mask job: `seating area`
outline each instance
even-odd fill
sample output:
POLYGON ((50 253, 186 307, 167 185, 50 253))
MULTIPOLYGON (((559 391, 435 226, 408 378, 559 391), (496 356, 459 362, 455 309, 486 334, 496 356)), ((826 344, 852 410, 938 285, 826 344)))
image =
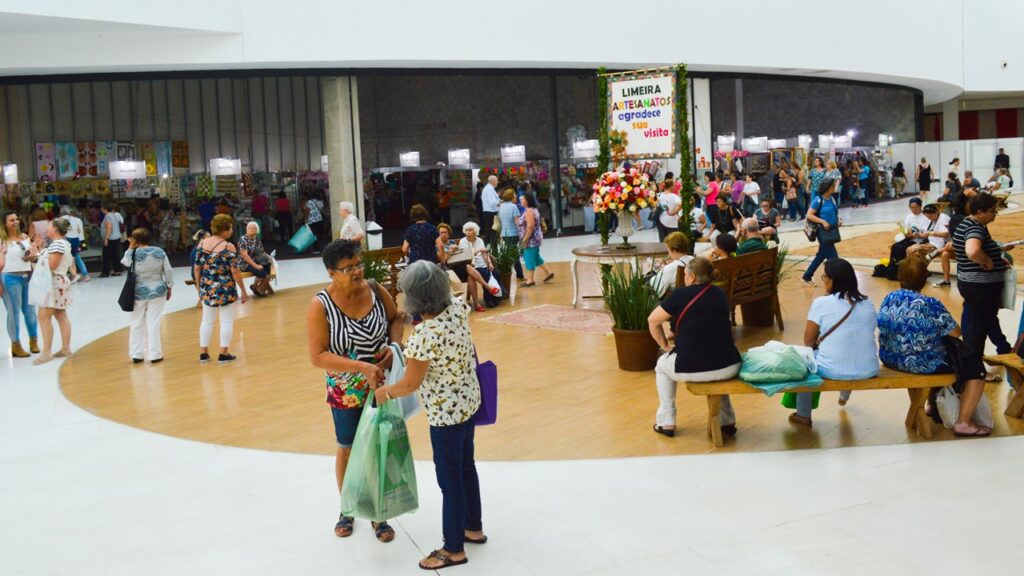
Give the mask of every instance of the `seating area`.
MULTIPOLYGON (((915 429, 922 438, 931 439, 934 435, 932 430, 933 422, 925 413, 925 404, 930 388, 949 385, 954 377, 950 374, 928 375, 919 375, 900 372, 883 367, 878 376, 870 379, 841 381, 825 380, 823 385, 819 387, 793 388, 787 392, 867 391, 874 390, 907 389, 909 395, 910 403, 904 424, 909 428, 915 429)), ((761 390, 737 379, 725 381, 702 383, 687 383, 686 387, 693 395, 706 397, 708 407, 707 434, 717 448, 724 444, 721 426, 719 409, 723 395, 764 394, 761 390)))
MULTIPOLYGON (((785 330, 779 301, 777 281, 778 247, 715 261, 714 265, 717 276, 716 284, 724 290, 732 307, 740 306, 743 324, 749 326, 771 326, 773 322, 777 324, 779 330, 785 330)), ((677 273, 676 286, 682 287, 684 271, 681 267, 677 273)))

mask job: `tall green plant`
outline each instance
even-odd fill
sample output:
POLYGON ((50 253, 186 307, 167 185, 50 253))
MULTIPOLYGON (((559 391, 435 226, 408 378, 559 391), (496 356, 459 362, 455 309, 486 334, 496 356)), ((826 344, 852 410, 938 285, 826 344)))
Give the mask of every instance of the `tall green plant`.
POLYGON ((614 326, 623 330, 646 330, 648 326, 647 319, 650 314, 660 303, 656 289, 644 276, 640 260, 636 259, 632 265, 620 264, 611 266, 604 278, 602 289, 604 302, 607 310, 612 317, 614 326))
POLYGON ((519 261, 520 255, 520 250, 518 244, 506 242, 495 238, 489 247, 489 251, 497 270, 502 273, 511 273, 514 269, 515 264, 519 261))
POLYGON ((692 217, 691 213, 694 205, 694 184, 693 179, 691 149, 689 134, 688 105, 688 87, 687 68, 684 63, 677 66, 676 77, 676 101, 675 99, 678 138, 681 157, 681 164, 679 176, 681 184, 680 198, 681 204, 679 228, 688 238, 692 247, 695 241, 692 227, 692 217))

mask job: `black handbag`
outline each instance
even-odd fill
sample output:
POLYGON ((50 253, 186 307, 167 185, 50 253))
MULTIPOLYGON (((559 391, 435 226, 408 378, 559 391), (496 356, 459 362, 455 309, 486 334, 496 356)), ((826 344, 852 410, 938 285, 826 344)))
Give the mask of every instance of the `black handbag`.
POLYGON ((127 273, 125 283, 118 299, 118 303, 121 309, 126 312, 132 312, 134 309, 136 283, 135 270, 136 253, 133 249, 132 258, 132 263, 127 273))
POLYGON ((832 226, 828 229, 823 228, 825 227, 819 225, 818 227, 817 236, 819 243, 826 243, 835 244, 841 242, 842 238, 838 226, 832 226))

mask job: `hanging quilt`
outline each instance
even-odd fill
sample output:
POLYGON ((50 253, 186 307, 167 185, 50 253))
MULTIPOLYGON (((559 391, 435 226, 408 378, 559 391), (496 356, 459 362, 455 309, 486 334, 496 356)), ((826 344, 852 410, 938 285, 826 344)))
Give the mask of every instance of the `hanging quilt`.
POLYGON ((123 161, 124 160, 136 160, 136 148, 134 143, 128 142, 116 142, 117 160, 123 161))
POLYGON ((146 166, 146 173, 147 177, 157 175, 157 159, 155 146, 153 142, 143 142, 139 144, 141 151, 141 157, 146 166))
POLYGON ((78 161, 77 176, 81 178, 98 176, 98 169, 97 165, 98 159, 96 142, 81 141, 77 143, 78 157, 78 161))
POLYGON ((78 152, 76 143, 72 142, 59 142, 55 144, 59 179, 69 180, 76 177, 78 169, 78 152))
POLYGON ((55 159, 55 151, 54 144, 49 142, 35 143, 37 172, 41 180, 54 181, 57 176, 57 169, 55 159))
POLYGON ((187 141, 173 141, 171 145, 172 147, 172 168, 189 168, 189 150, 187 141))
POLYGON ((172 170, 172 146, 170 141, 155 141, 156 167, 157 176, 169 175, 172 170))
POLYGON ((106 141, 98 141, 95 148, 96 154, 96 158, 97 176, 105 177, 109 177, 109 162, 115 159, 115 149, 117 145, 115 141, 108 140, 106 141))

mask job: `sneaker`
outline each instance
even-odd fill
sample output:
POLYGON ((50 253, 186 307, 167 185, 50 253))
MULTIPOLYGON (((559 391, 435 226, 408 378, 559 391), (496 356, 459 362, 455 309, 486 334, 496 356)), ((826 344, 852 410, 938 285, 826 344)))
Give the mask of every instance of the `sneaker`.
POLYGON ((935 287, 950 287, 952 282, 944 280, 942 281, 933 283, 934 288, 935 287))
POLYGON ((208 353, 201 353, 199 359, 200 364, 205 364, 209 362, 210 357, 208 353))
POLYGON ((229 354, 219 354, 218 359, 218 364, 228 363, 232 361, 236 360, 236 356, 229 354))

